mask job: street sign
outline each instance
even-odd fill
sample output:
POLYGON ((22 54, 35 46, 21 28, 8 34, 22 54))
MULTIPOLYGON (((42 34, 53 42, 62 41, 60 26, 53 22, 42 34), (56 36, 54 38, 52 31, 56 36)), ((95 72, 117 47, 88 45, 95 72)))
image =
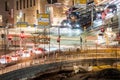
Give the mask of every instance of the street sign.
POLYGON ((38 21, 38 25, 44 26, 48 26, 50 22, 50 18, 49 14, 39 14, 37 15, 38 21))
POLYGON ((17 22, 16 26, 17 25, 19 27, 27 27, 28 25, 28 23, 26 22, 17 22))
POLYGON ((86 9, 86 6, 87 0, 74 0, 74 4, 76 8, 82 8, 86 9))
POLYGON ((75 0, 75 2, 73 3, 78 4, 86 4, 87 2, 87 0, 75 0))
POLYGON ((0 26, 2 26, 2 15, 0 15, 0 26))

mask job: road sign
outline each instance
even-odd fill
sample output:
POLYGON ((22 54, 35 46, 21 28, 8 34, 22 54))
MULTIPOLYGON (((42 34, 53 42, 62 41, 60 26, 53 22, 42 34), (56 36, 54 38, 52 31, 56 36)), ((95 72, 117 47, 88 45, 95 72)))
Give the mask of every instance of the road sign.
POLYGON ((75 4, 86 4, 87 0, 75 0, 75 4))
POLYGON ((86 6, 87 0, 74 0, 74 3, 75 7, 80 8, 84 8, 85 10, 86 6))
POLYGON ((49 14, 39 14, 37 15, 38 21, 38 25, 44 26, 48 26, 50 22, 50 19, 49 14))
POLYGON ((0 26, 2 26, 2 15, 0 15, 0 26))
POLYGON ((16 26, 17 25, 19 27, 27 27, 28 25, 28 23, 26 22, 17 22, 16 26))

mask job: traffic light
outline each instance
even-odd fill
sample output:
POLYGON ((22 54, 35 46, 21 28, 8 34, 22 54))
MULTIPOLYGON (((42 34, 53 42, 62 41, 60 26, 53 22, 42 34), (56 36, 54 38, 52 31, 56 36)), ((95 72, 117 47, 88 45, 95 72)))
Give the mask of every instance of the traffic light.
POLYGON ((21 31, 20 37, 21 39, 25 38, 24 31, 21 31))
POLYGON ((5 34, 1 34, 1 38, 5 38, 5 34))
POLYGON ((106 30, 103 28, 101 28, 101 32, 104 32, 106 30))
POLYGON ((81 44, 83 42, 81 36, 80 39, 81 44))
POLYGON ((59 44, 60 42, 60 40, 61 36, 58 36, 57 41, 59 44))
POLYGON ((10 35, 8 35, 8 40, 12 40, 12 36, 10 35))
POLYGON ((118 39, 119 38, 120 38, 120 32, 116 34, 118 39))

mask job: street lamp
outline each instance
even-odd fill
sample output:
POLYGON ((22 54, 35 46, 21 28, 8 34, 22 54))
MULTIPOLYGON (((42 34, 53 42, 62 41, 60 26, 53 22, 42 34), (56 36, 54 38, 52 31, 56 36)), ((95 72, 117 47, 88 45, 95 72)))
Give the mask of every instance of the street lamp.
POLYGON ((11 45, 12 41, 12 36, 10 35, 8 35, 8 50, 10 45, 11 45))
POLYGON ((80 48, 82 51, 82 37, 80 35, 80 48))
POLYGON ((3 48, 4 41, 5 35, 5 34, 2 30, 1 36, 2 40, 2 50, 3 48))
POLYGON ((94 18, 93 13, 94 6, 93 8, 94 4, 92 4, 91 16, 91 26, 93 30, 93 16, 94 18))
POLYGON ((97 62, 97 51, 98 45, 98 41, 97 39, 95 46, 96 44, 96 67, 98 63, 97 62))
MULTIPOLYGON (((57 41, 59 45, 59 55, 60 53, 60 41, 61 37, 60 32, 60 26, 58 26, 58 36, 57 41)), ((59 25, 59 22, 58 23, 59 25)))
POLYGON ((120 15, 119 17, 120 13, 118 13, 118 23, 119 21, 118 26, 118 31, 120 34, 120 15))
MULTIPOLYGON (((87 40, 86 37, 87 35, 86 26, 84 26, 84 47, 87 47, 86 44, 87 40)), ((84 48, 84 49, 85 49, 86 48, 84 48)))
POLYGON ((90 27, 93 31, 93 27, 94 15, 94 3, 93 2, 89 3, 88 2, 90 1, 87 1, 86 8, 87 6, 86 10, 90 10, 91 11, 90 15, 91 19, 91 27, 90 27))
POLYGON ((4 28, 4 52, 6 55, 6 51, 8 46, 7 42, 8 44, 7 40, 7 37, 9 33, 8 34, 8 30, 9 24, 7 24, 4 28))

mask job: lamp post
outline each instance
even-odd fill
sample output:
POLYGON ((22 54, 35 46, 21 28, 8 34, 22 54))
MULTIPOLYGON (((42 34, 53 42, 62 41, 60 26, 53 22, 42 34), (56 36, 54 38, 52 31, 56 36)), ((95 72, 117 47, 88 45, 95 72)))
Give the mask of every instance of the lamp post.
POLYGON ((91 16, 91 26, 93 30, 93 3, 92 5, 91 16))
POLYGON ((9 50, 9 46, 11 45, 12 40, 12 36, 10 35, 8 35, 8 48, 9 50))
POLYGON ((118 31, 120 34, 120 11, 118 14, 118 31))
POLYGON ((82 51, 82 37, 80 35, 80 48, 82 51))
POLYGON ((98 41, 97 39, 95 46, 96 44, 96 67, 98 65, 97 58, 97 51, 98 45, 98 41))
MULTIPOLYGON (((48 38, 49 38, 48 40, 48 44, 49 44, 49 53, 48 53, 48 57, 50 56, 50 28, 52 26, 51 22, 53 22, 51 21, 51 10, 49 11, 49 24, 51 25, 49 26, 49 37, 48 38)), ((50 7, 52 7, 52 0, 51 0, 51 4, 50 7)), ((51 8, 50 8, 51 9, 51 8)))
POLYGON ((3 49, 4 40, 5 34, 4 33, 1 34, 2 42, 2 47, 1 47, 3 51, 3 49))
POLYGON ((7 23, 6 28, 5 26, 5 31, 6 37, 4 38, 6 38, 5 42, 7 50, 8 49, 9 49, 11 41, 12 41, 12 36, 9 35, 9 27, 13 24, 7 23))
POLYGON ((60 53, 60 37, 61 39, 60 30, 60 26, 58 26, 58 36, 57 40, 59 48, 59 55, 60 53))
MULTIPOLYGON (((84 26, 84 47, 87 47, 86 46, 86 41, 87 43, 86 37, 87 35, 86 30, 86 26, 84 26)), ((85 49, 86 48, 84 48, 84 49, 85 49)))
POLYGON ((88 4, 87 8, 88 6, 88 10, 90 6, 91 8, 91 28, 93 31, 93 26, 94 14, 94 3, 90 3, 92 4, 88 4))
POLYGON ((9 26, 8 23, 4 29, 4 52, 6 56, 6 51, 8 46, 7 43, 7 41, 8 29, 9 26))
POLYGON ((117 44, 115 44, 115 48, 116 60, 116 68, 118 68, 118 63, 117 65, 118 60, 118 56, 117 49, 117 44))
MULTIPOLYGON (((22 41, 23 35, 21 35, 25 32, 21 31, 21 26, 22 18, 23 14, 22 11, 20 11, 17 17, 17 22, 21 23, 20 24, 19 26, 20 28, 20 36, 19 34, 20 38, 20 50, 22 46, 22 41)), ((16 43, 15 42, 15 44, 16 44, 16 43)))
POLYGON ((22 43, 25 36, 24 35, 24 31, 21 31, 20 36, 20 49, 22 49, 22 43))

